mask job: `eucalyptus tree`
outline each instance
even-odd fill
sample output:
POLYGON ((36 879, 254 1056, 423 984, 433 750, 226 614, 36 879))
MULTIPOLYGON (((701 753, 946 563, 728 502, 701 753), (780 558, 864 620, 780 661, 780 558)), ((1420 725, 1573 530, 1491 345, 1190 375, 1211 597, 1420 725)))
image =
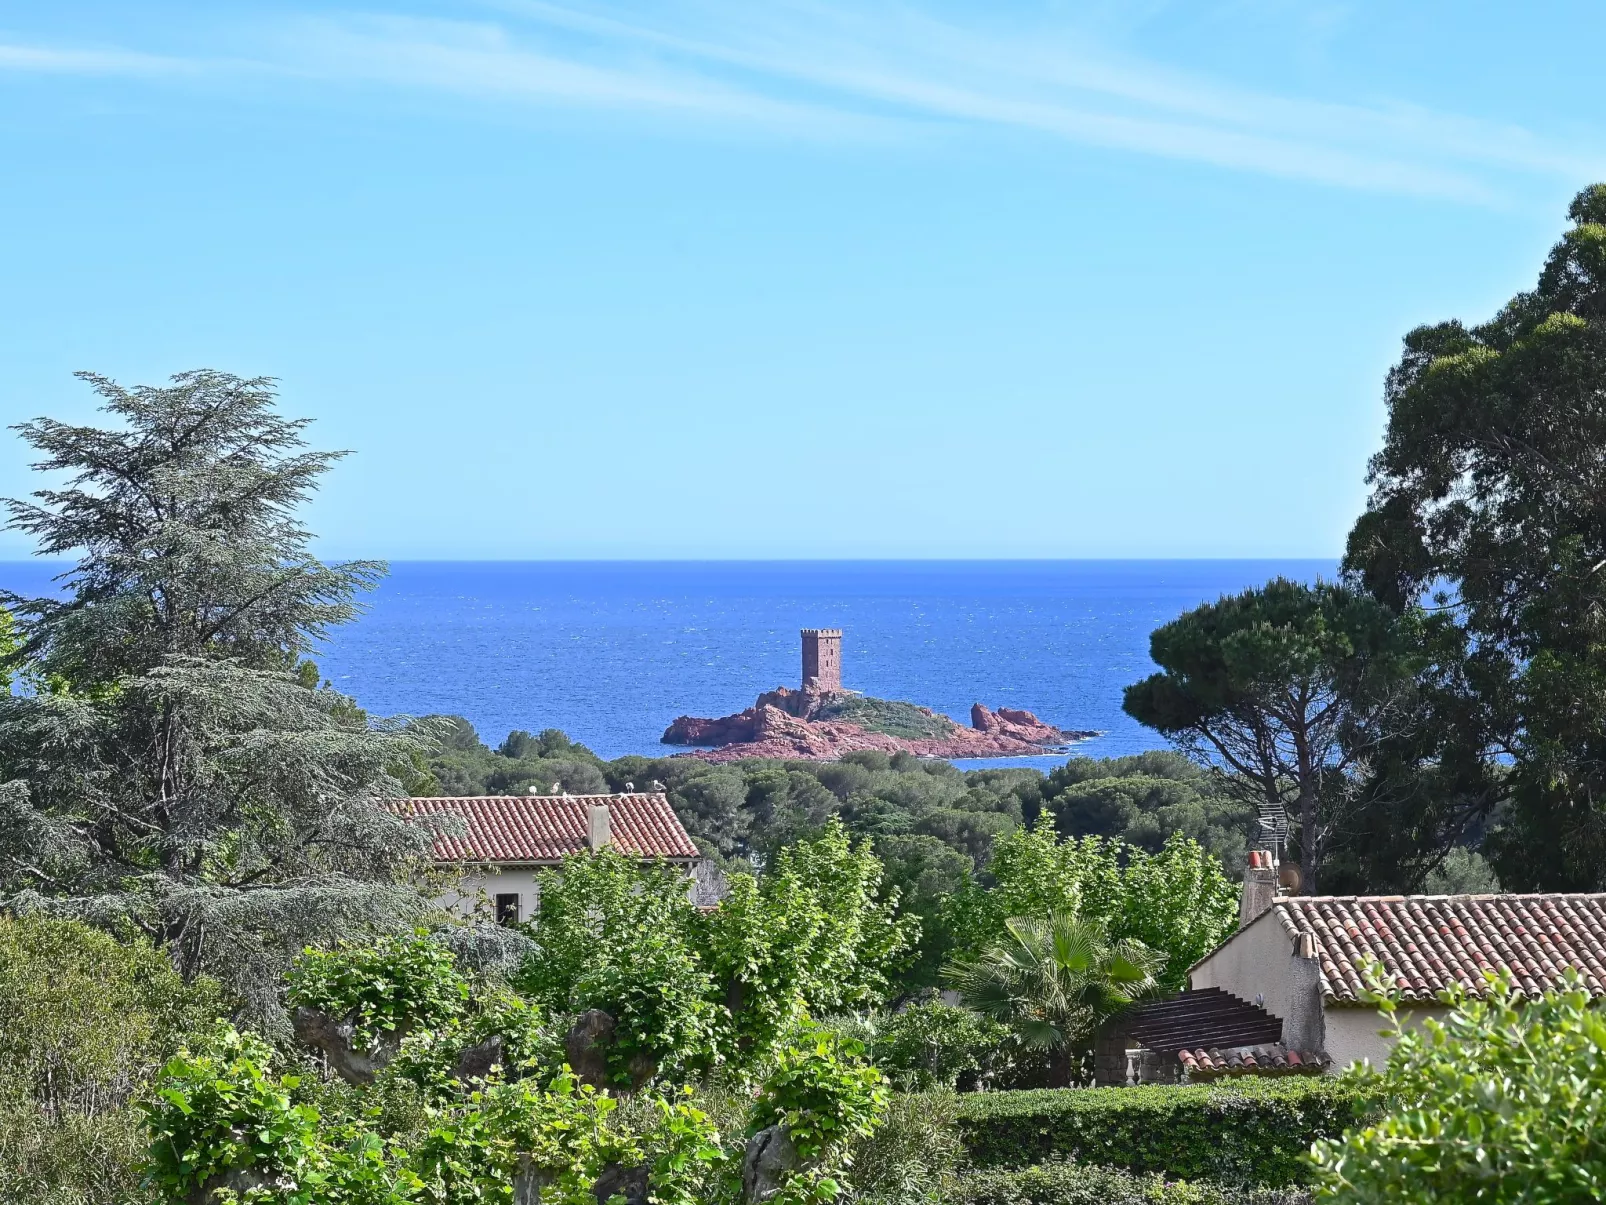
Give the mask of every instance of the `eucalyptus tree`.
POLYGON ((4 597, 18 629, 5 665, 37 688, 0 698, 0 890, 13 910, 40 909, 142 930, 166 947, 183 973, 214 972, 233 988, 248 1012, 272 1020, 279 972, 301 945, 407 921, 424 903, 410 879, 426 837, 388 812, 383 800, 405 793, 396 776, 419 753, 428 733, 370 721, 350 699, 319 683, 307 655, 321 636, 356 615, 357 596, 380 578, 384 565, 363 561, 325 564, 313 556, 297 513, 340 453, 309 451, 302 436, 307 422, 279 415, 273 381, 194 370, 161 387, 125 388, 99 375, 80 374, 101 397, 110 426, 81 426, 42 417, 13 428, 37 453, 48 482, 27 500, 9 500, 10 527, 32 535, 42 556, 72 558, 59 597, 4 597))
POLYGON ((1438 610, 1460 633, 1461 656, 1443 670, 1460 683, 1443 758, 1470 771, 1480 765, 1487 781, 1500 788, 1499 822, 1486 844, 1504 886, 1528 890, 1599 890, 1606 886, 1606 185, 1598 184, 1578 194, 1568 213, 1574 225, 1551 251, 1534 290, 1517 295, 1490 322, 1470 328, 1454 320, 1413 330, 1387 384, 1388 423, 1384 446, 1370 464, 1370 502, 1349 536, 1345 568, 1373 594, 1402 614, 1421 603, 1438 610))

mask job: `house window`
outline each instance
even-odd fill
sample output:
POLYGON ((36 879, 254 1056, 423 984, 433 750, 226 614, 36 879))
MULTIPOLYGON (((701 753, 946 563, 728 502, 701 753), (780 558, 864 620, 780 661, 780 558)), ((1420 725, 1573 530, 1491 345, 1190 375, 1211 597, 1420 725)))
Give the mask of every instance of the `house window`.
POLYGON ((510 926, 518 923, 520 919, 520 908, 519 895, 515 893, 498 893, 495 897, 495 919, 498 924, 510 926))

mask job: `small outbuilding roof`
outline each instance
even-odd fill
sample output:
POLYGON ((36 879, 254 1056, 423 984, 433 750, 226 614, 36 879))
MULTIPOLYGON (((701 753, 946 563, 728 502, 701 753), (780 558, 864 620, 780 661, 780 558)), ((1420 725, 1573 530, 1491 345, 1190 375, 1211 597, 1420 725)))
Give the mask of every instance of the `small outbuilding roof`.
POLYGON ((591 807, 602 805, 608 807, 609 845, 621 853, 643 859, 692 860, 701 856, 663 793, 630 793, 609 795, 424 797, 393 801, 392 810, 405 818, 423 820, 434 816, 461 816, 464 827, 460 833, 436 832, 433 851, 436 862, 480 862, 500 864, 552 864, 587 849, 591 807))
POLYGON ((1186 991, 1168 998, 1138 1003, 1109 1019, 1103 1027, 1106 1032, 1123 1034, 1155 1052, 1170 1053, 1198 1048, 1235 1048, 1275 1043, 1281 1040, 1282 1021, 1261 1007, 1235 997, 1219 988, 1212 987, 1186 991))
POLYGON ((1606 894, 1545 894, 1363 897, 1279 897, 1272 909, 1297 950, 1300 933, 1312 933, 1324 1000, 1338 1004, 1363 1003, 1363 967, 1368 956, 1376 958, 1406 1001, 1431 1001, 1455 982, 1477 996, 1486 991, 1485 971, 1508 971, 1523 994, 1534 996, 1561 987, 1564 968, 1576 968, 1592 996, 1606 996, 1606 894))

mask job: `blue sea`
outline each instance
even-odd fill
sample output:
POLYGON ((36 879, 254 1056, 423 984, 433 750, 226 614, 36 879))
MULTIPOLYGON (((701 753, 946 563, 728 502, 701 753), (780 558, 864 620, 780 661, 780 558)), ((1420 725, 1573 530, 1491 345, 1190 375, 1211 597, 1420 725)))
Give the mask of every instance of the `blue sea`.
MULTIPOLYGON (((772 562, 396 562, 360 620, 336 633, 317 657, 325 675, 375 715, 459 713, 493 746, 511 729, 559 728, 604 756, 672 753, 657 738, 678 715, 720 716, 743 709, 764 689, 799 683, 799 628, 842 627, 844 685, 874 696, 917 702, 967 723, 971 703, 1023 708, 1062 728, 1101 730, 1104 735, 1075 746, 1078 754, 1115 757, 1165 745, 1121 711, 1122 688, 1153 671, 1147 652, 1151 629, 1196 605, 1281 575, 1306 581, 1335 572, 1332 560, 1172 561, 772 562)), ((47 592, 51 565, 0 562, 0 585, 21 592, 47 592)), ((1064 755, 962 765, 1056 765, 1064 755)))

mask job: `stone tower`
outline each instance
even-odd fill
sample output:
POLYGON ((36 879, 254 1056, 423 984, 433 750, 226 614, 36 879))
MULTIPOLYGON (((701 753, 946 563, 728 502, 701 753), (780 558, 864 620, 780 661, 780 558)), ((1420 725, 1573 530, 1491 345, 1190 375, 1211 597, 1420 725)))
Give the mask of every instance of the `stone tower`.
POLYGON ((805 693, 822 694, 841 691, 841 645, 842 631, 838 629, 803 629, 801 633, 802 643, 802 688, 805 693))

